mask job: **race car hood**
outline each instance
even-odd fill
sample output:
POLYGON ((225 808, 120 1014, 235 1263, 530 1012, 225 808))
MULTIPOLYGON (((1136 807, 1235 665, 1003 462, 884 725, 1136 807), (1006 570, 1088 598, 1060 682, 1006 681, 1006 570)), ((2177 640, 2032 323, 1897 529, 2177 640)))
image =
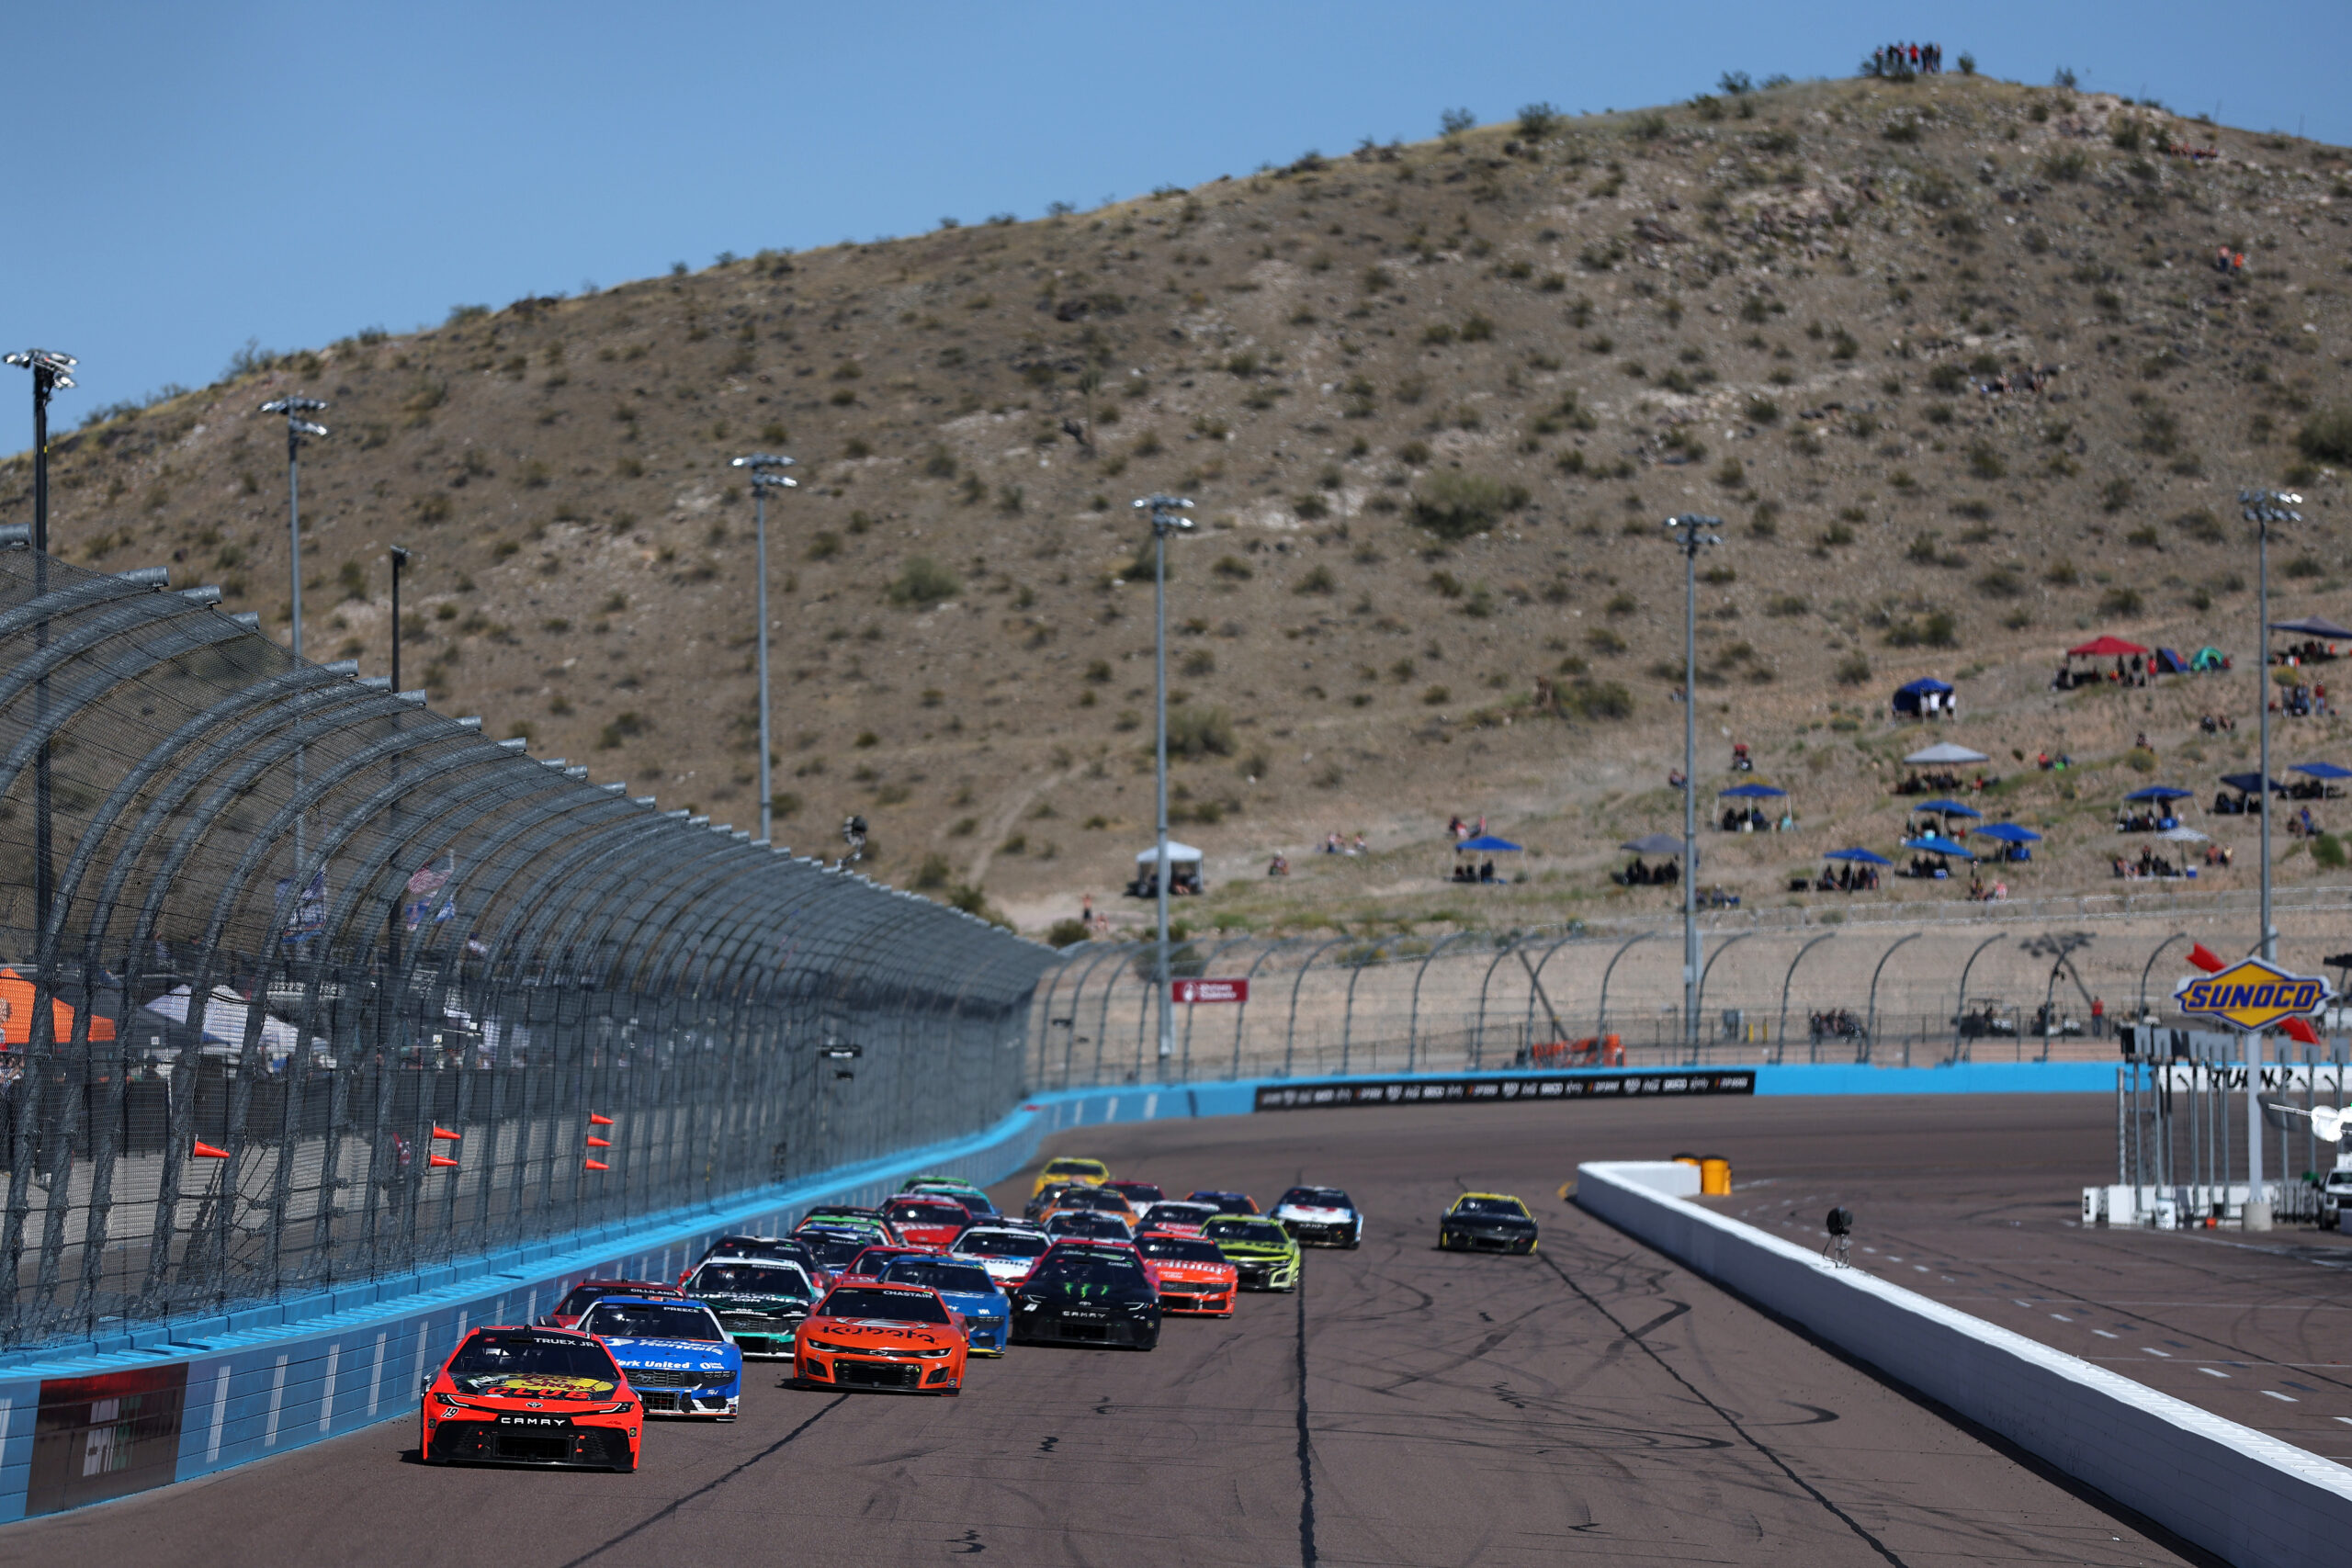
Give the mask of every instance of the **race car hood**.
POLYGON ((1080 1283, 1072 1281, 1027 1286, 1021 1291, 1024 1298, 1105 1303, 1125 1301, 1144 1301, 1156 1297, 1156 1289, 1149 1283, 1131 1286, 1080 1283))
POLYGON ((780 1315, 806 1315, 814 1303, 807 1298, 787 1293, 696 1292, 692 1292, 692 1298, 710 1305, 715 1310, 753 1311, 780 1315))
POLYGON ((1201 1280, 1220 1281, 1233 1275, 1236 1268, 1230 1262, 1216 1263, 1198 1261, 1159 1259, 1154 1262, 1162 1280, 1201 1280))
POLYGON ((931 1325, 880 1319, 811 1318, 803 1325, 799 1335, 804 1344, 814 1338, 857 1348, 944 1348, 962 1342, 951 1325, 931 1325))
POLYGON ((462 1403, 516 1407, 570 1406, 611 1401, 619 1388, 613 1381, 594 1377, 523 1373, 498 1373, 453 1379, 446 1374, 435 1381, 435 1393, 454 1395, 462 1403))
POLYGON ((716 1371, 741 1369, 741 1351, 732 1344, 706 1341, 655 1338, 613 1337, 602 1341, 622 1370, 649 1370, 695 1371, 716 1371))
POLYGON ((1288 1257, 1295 1250, 1295 1244, 1287 1242, 1225 1241, 1221 1240, 1213 1243, 1230 1256, 1261 1257, 1288 1257))

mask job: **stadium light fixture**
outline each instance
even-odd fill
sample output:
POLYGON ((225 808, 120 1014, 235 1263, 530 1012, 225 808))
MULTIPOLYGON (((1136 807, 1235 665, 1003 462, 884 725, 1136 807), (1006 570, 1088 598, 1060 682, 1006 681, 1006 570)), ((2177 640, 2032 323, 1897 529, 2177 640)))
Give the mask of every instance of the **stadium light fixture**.
POLYGON ((1702 548, 1722 544, 1721 536, 1711 530, 1724 526, 1720 518, 1704 514, 1676 514, 1664 519, 1664 525, 1685 561, 1686 612, 1685 624, 1685 659, 1682 697, 1685 709, 1684 822, 1684 859, 1682 883, 1684 948, 1683 987, 1686 1048, 1690 1061, 1696 1064, 1701 1047, 1701 1022, 1698 1013, 1702 948, 1696 922, 1696 890, 1698 862, 1696 835, 1695 696, 1695 560, 1702 548))
POLYGON ((1166 541, 1170 536, 1190 533, 1194 525, 1184 513, 1194 508, 1193 500, 1159 493, 1134 501, 1133 507, 1147 513, 1154 543, 1156 723, 1156 859, 1154 874, 1157 912, 1157 939, 1154 963, 1159 1056, 1163 1062, 1173 1054, 1173 1027, 1170 957, 1170 887, 1173 871, 1169 856, 1169 778, 1168 759, 1165 560, 1166 541))
POLYGON ((770 627, 767 598, 768 572, 764 516, 765 496, 771 489, 781 491, 797 487, 796 479, 772 470, 794 465, 789 456, 758 453, 730 458, 730 466, 750 470, 749 479, 755 502, 756 568, 756 650, 758 719, 759 842, 773 842, 773 800, 771 743, 770 627))
MULTIPOLYGON (((40 347, 6 354, 5 363, 31 372, 34 434, 34 519, 29 541, 33 548, 34 592, 37 599, 49 590, 48 466, 48 408, 53 391, 74 387, 72 372, 79 366, 76 357, 40 347)), ((50 924, 54 895, 52 833, 53 807, 50 745, 43 740, 35 756, 35 804, 34 909, 36 932, 45 935, 50 924)), ((45 676, 35 682, 35 725, 44 727, 50 691, 45 676)), ((46 618, 35 626, 35 647, 45 648, 50 635, 46 618)))

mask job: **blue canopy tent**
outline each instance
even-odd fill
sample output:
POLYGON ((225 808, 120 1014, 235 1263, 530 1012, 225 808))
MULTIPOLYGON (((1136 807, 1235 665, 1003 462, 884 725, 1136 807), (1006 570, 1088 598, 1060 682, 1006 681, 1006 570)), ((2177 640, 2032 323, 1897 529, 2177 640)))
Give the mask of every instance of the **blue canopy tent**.
POLYGON ((1933 678, 1921 678, 1898 688, 1892 698, 1891 708, 1895 715, 1917 717, 1949 716, 1956 713, 1955 687, 1933 678))
POLYGON ((1962 802, 1949 799, 1938 799, 1913 806, 1908 808, 1913 813, 1932 814, 1943 817, 1958 817, 1972 819, 1981 819, 1982 813, 1962 802))
POLYGON ((2193 792, 2175 786, 2150 786, 2128 795, 2123 798, 2130 802, 2162 802, 2192 797, 2193 792))
POLYGON ((1746 803, 1726 807, 1717 825, 1723 831, 1750 831, 1770 830, 1774 823, 1753 803, 1770 799, 1786 797, 1788 791, 1770 784, 1751 783, 1719 791, 1719 799, 1746 803))
POLYGON ((1680 874, 1676 864, 1683 856, 1685 846, 1680 837, 1663 833, 1650 833, 1627 841, 1620 847, 1633 852, 1636 858, 1622 871, 1611 873, 1611 880, 1622 886, 1672 886, 1679 881, 1680 874), (1644 864, 1643 856, 1657 857, 1662 863, 1655 867, 1644 864))
POLYGON ((2270 631, 2334 642, 2352 640, 2352 630, 2318 616, 2296 620, 2269 623, 2270 631))
POLYGON ((1865 848, 1855 847, 1829 852, 1823 857, 1826 860, 1855 863, 1881 866, 1890 866, 1894 864, 1892 861, 1865 848))
MULTIPOLYGON (((2216 793, 2211 810, 2217 815, 2238 815, 2261 814, 2264 809, 2263 795, 2265 783, 2262 773, 2248 771, 2221 776, 2220 782, 2226 793, 2216 793)), ((2285 796, 2290 793, 2285 783, 2274 778, 2268 781, 2269 794, 2285 796)))
POLYGON ((2030 862, 2032 853, 2027 846, 2042 839, 2041 834, 2013 823, 1996 822, 1971 829, 1972 835, 1987 839, 2003 845, 1996 858, 2007 863, 2030 862))
POLYGON ((2310 783, 2294 786, 2290 793, 2293 798, 2331 798, 2339 796, 2344 793, 2334 786, 2339 781, 2352 778, 2352 769, 2324 761, 2293 764, 2290 771, 2304 776, 2310 783))
POLYGON ((1929 833, 1914 840, 1905 841, 1903 847, 1923 852, 1942 855, 1953 855, 1971 860, 1977 858, 1966 847, 1939 834, 1929 833))
POLYGON ((1457 860, 1450 877, 1455 882, 1486 883, 1509 880, 1496 876, 1490 860, 1482 864, 1474 857, 1498 853, 1521 852, 1522 846, 1487 833, 1460 842, 1453 847, 1457 860))
MULTIPOLYGON (((2256 794, 2263 786, 2260 773, 2249 771, 2222 776, 2221 783, 2226 786, 2245 795, 2256 794)), ((2268 782, 2271 793, 2283 795, 2289 786, 2275 778, 2268 782)))
POLYGON ((1786 796, 1787 790, 1766 784, 1751 783, 1739 785, 1719 792, 1719 797, 1756 799, 1786 796))
POLYGON ((1876 886, 1876 868, 1893 866, 1893 862, 1865 848, 1851 847, 1825 852, 1824 860, 1834 863, 1848 863, 1849 869, 1835 876, 1826 866, 1818 879, 1810 881, 1801 874, 1794 876, 1790 884, 1790 891, 1849 892, 1866 890, 1876 886))

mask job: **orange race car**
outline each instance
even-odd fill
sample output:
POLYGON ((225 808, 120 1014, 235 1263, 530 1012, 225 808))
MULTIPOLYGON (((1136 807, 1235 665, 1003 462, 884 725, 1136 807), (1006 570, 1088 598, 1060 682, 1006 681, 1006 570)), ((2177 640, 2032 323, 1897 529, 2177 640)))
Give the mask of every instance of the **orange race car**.
POLYGON ((963 1325, 937 1292, 930 1288, 860 1280, 837 1283, 818 1303, 797 1333, 794 1384, 803 1388, 878 1389, 959 1395, 967 1367, 967 1345, 963 1325))
POLYGON ((1216 1245, 1204 1239, 1159 1233, 1147 1233, 1136 1239, 1136 1249, 1156 1273, 1162 1312, 1231 1316, 1238 1287, 1238 1270, 1216 1245))
POLYGON ((540 1326, 479 1327, 467 1336, 425 1389, 422 1405, 420 1454, 428 1464, 466 1461, 636 1471, 643 1419, 640 1403, 605 1347, 591 1335, 540 1326))

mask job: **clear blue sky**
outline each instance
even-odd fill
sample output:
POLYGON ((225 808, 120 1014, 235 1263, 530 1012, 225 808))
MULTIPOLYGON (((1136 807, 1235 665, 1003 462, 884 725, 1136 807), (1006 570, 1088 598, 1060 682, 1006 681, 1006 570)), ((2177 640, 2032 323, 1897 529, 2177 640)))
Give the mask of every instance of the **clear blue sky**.
MULTIPOLYGON (((1430 137, 1449 106, 1498 120, 1533 99, 1589 110, 1663 103, 1709 89, 1723 70, 1841 76, 1879 39, 1936 38, 1990 73, 2039 83, 2070 64, 2086 85, 2340 143, 2352 141, 2352 31, 2343 0, 2282 0, 2262 5, 1991 3, 1913 8, 1848 4, 1407 4, 981 5, 571 4, 187 5, 25 2, 0 14, 0 58, 9 62, 7 237, 0 246, 0 344, 57 347, 83 357, 82 388, 59 399, 60 423, 172 381, 201 386, 250 338, 277 349, 320 344, 374 323, 403 331, 468 304, 610 284, 733 252, 921 231, 950 214, 967 222, 1204 179, 1375 139, 1430 137)), ((0 452, 26 444, 14 381, 0 382, 0 452)))

